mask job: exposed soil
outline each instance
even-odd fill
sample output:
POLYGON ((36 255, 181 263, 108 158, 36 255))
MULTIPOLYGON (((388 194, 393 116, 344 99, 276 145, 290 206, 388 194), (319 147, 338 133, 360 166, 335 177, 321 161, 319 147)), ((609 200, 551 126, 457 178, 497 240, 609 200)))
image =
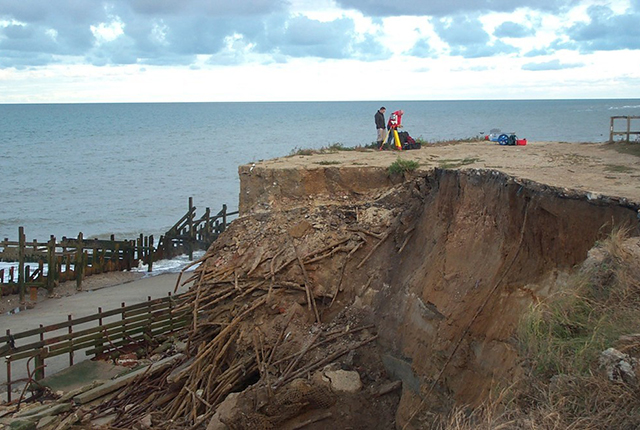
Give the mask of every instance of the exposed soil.
MULTIPOLYGON (((227 238, 234 242, 214 246, 217 255, 234 254, 244 269, 256 267, 294 242, 302 255, 315 255, 314 250, 347 237, 362 244, 358 252, 335 256, 308 266, 307 270, 316 295, 332 297, 340 290, 332 307, 320 306, 322 321, 331 321, 336 310, 359 308, 370 313, 379 334, 378 353, 385 365, 386 378, 403 380, 402 396, 394 422, 401 427, 419 412, 407 428, 428 428, 433 422, 433 414, 447 410, 452 403, 477 404, 495 387, 512 383, 519 375, 518 355, 511 337, 526 308, 548 294, 573 267, 584 261, 590 248, 616 225, 629 225, 637 229, 637 204, 624 198, 598 197, 594 191, 584 192, 544 185, 491 170, 438 170, 422 171, 390 178, 384 169, 357 167, 346 168, 313 166, 315 156, 307 159, 305 167, 281 167, 297 163, 297 157, 239 169, 243 185, 240 205, 250 213, 237 222, 227 238)), ((357 153, 361 163, 387 154, 357 153)), ((344 160, 353 160, 354 153, 338 154, 344 160)), ((566 174, 554 176, 558 182, 567 181, 566 174)), ((286 277, 293 280, 297 276, 289 272, 286 277)), ((334 418, 334 425, 345 425, 334 418)))

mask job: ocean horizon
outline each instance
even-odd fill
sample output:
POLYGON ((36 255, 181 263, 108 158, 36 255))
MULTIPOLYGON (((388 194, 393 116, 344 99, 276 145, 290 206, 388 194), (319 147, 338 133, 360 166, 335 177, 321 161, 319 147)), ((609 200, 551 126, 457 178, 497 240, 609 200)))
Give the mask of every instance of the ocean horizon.
POLYGON ((640 99, 574 99, 570 100, 499 100, 308 102, 221 102, 0 104, 0 163, 2 198, 0 202, 0 238, 17 239, 18 226, 23 226, 28 240, 47 240, 50 235, 74 237, 81 231, 87 237, 103 237, 113 234, 120 239, 137 237, 139 233, 161 235, 186 212, 188 197, 192 197, 200 215, 207 206, 215 213, 225 204, 233 211, 237 208, 239 191, 238 166, 255 161, 289 155, 297 149, 324 147, 338 142, 346 146, 368 145, 375 140, 374 112, 384 104, 388 114, 399 109, 404 109, 403 125, 412 137, 432 142, 481 136, 496 128, 529 141, 602 142, 608 141, 610 117, 616 115, 640 115, 640 99))

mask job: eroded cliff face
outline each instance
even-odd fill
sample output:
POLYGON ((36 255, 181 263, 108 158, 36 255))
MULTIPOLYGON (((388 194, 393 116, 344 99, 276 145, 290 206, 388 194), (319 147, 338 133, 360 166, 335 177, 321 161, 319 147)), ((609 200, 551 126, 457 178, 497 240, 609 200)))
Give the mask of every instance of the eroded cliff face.
MULTIPOLYGON (((586 258, 589 249, 615 226, 626 225, 638 230, 638 204, 621 199, 600 197, 549 187, 489 170, 433 170, 408 177, 389 177, 385 169, 367 168, 261 169, 241 166, 240 216, 236 238, 258 228, 253 251, 258 261, 268 248, 277 249, 278 241, 295 240, 303 253, 315 244, 330 243, 348 235, 359 238, 361 244, 351 248, 347 258, 326 258, 308 267, 309 282, 336 302, 320 308, 323 321, 328 321, 346 307, 362 308, 375 317, 382 359, 391 377, 404 380, 402 395, 395 422, 402 427, 431 390, 435 398, 428 401, 437 409, 446 406, 447 400, 475 404, 484 399, 492 388, 512 382, 519 374, 517 349, 512 338, 519 320, 528 307, 559 288, 563 277, 586 258)), ((260 265, 245 257, 247 267, 260 265)), ((411 422, 419 428, 419 418, 411 422)))

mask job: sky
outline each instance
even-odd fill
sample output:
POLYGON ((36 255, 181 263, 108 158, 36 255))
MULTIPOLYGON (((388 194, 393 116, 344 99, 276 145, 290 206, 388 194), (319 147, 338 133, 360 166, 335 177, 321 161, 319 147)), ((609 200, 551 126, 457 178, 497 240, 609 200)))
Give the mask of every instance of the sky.
POLYGON ((0 0, 0 103, 151 102, 418 100, 640 98, 640 0, 300 0, 0 0))

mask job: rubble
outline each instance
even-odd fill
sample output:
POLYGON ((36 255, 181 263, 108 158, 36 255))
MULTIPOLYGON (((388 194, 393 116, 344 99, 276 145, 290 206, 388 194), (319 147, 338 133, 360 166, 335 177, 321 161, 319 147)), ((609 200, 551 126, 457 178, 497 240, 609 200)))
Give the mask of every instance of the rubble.
POLYGON ((619 382, 623 382, 632 385, 637 385, 636 369, 640 369, 640 360, 636 359, 613 348, 609 348, 602 352, 599 358, 599 362, 600 366, 604 371, 610 381, 619 382))

